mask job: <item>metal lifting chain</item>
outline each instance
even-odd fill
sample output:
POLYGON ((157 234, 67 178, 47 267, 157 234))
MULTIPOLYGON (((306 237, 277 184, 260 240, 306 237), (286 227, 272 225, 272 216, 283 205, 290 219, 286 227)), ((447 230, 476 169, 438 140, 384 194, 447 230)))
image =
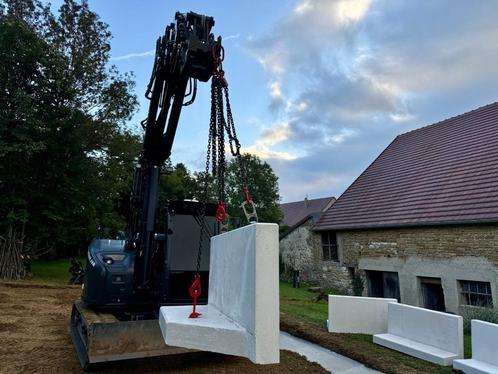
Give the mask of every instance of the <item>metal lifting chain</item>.
POLYGON ((211 109, 205 171, 200 211, 200 234, 194 281, 189 290, 189 294, 193 299, 193 310, 189 317, 198 318, 201 314, 196 311, 197 298, 201 295, 200 266, 202 257, 203 241, 206 229, 205 221, 210 169, 217 182, 217 190, 218 206, 215 217, 220 224, 220 232, 228 231, 229 218, 225 206, 225 169, 226 165, 225 152, 225 130, 227 134, 229 145, 232 156, 237 158, 240 169, 240 176, 244 184, 244 194, 245 200, 241 206, 249 222, 257 222, 256 204, 251 200, 247 183, 247 174, 246 167, 240 152, 241 145, 237 137, 229 99, 228 87, 222 67, 224 51, 222 46, 218 54, 213 48, 213 56, 215 69, 212 76, 211 93, 211 109), (226 105, 227 121, 224 115, 224 101, 226 105))

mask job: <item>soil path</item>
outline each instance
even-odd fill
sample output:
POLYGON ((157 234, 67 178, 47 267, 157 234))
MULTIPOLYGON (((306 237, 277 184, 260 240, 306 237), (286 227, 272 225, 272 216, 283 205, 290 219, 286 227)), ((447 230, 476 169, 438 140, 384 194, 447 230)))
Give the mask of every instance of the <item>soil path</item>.
MULTIPOLYGON (((69 336, 69 319, 72 302, 80 297, 81 288, 72 286, 62 287, 38 284, 30 282, 14 282, 10 283, 0 282, 0 373, 82 373, 69 336)), ((327 373, 324 369, 317 364, 309 362, 299 355, 286 351, 281 351, 281 364, 262 366, 253 364, 247 359, 205 352, 163 357, 124 361, 100 366, 97 372, 108 373, 176 373, 183 372, 206 373, 210 372, 223 373, 327 373)))

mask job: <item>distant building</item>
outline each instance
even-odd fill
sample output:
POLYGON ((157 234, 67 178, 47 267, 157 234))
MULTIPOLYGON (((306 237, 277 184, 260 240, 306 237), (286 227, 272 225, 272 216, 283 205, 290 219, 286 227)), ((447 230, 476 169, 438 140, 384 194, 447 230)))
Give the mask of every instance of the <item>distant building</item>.
POLYGON ((332 257, 323 257, 323 252, 321 240, 322 235, 311 230, 311 228, 318 220, 335 202, 335 197, 327 197, 318 199, 305 199, 301 201, 283 204, 279 205, 284 215, 281 226, 280 247, 281 258, 285 268, 284 277, 291 277, 293 269, 299 271, 301 280, 324 286, 329 286, 333 285, 346 291, 350 291, 350 279, 347 268, 339 265, 332 257))
POLYGON ((398 136, 322 216, 312 228, 321 235, 323 248, 332 246, 335 252, 325 256, 336 258, 338 264, 349 268, 350 272, 361 276, 365 282, 364 295, 395 298, 404 303, 461 314, 465 307, 498 306, 498 102, 455 117, 398 136))

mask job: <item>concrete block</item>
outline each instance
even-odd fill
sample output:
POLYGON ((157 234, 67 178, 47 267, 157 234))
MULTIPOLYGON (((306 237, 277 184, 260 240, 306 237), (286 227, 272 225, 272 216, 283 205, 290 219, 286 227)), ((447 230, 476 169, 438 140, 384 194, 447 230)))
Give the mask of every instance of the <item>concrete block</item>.
POLYGON ((443 365, 451 365, 454 359, 463 358, 463 317, 417 307, 395 303, 388 303, 388 332, 385 334, 380 334, 374 335, 373 342, 428 361, 443 365))
POLYGON ((279 293, 278 270, 278 228, 277 224, 256 223, 211 238, 210 259, 209 294, 208 306, 200 306, 201 317, 197 319, 188 319, 191 307, 183 306, 168 306, 160 308, 160 326, 166 344, 188 348, 204 350, 247 357, 252 361, 259 364, 279 363, 279 293))
POLYGON ((498 343, 498 324, 494 324, 478 320, 471 320, 472 336, 472 359, 458 360, 454 360, 453 367, 466 373, 498 373, 498 353, 497 349, 498 343))
POLYGON ((374 335, 387 332, 388 306, 389 302, 398 302, 395 299, 351 296, 328 295, 328 331, 339 333, 361 333, 374 335))
POLYGON ((446 366, 451 365, 452 361, 458 356, 453 353, 443 350, 430 345, 421 343, 410 339, 392 334, 386 333, 384 334, 378 334, 373 336, 373 342, 383 346, 423 360, 446 366))
POLYGON ((161 330, 166 339, 168 345, 199 350, 209 351, 240 356, 247 356, 247 335, 246 330, 215 308, 208 305, 202 305, 197 308, 202 315, 202 318, 190 319, 186 318, 192 310, 191 306, 162 307, 168 311, 163 313, 163 308, 160 314, 159 322, 161 330))

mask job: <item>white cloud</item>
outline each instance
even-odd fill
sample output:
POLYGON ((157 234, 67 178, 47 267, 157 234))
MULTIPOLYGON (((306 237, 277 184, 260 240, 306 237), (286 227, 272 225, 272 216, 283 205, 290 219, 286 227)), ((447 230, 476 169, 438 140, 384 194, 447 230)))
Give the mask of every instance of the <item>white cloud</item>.
POLYGON ((259 138, 258 143, 266 146, 270 146, 275 145, 284 141, 288 139, 291 133, 289 125, 287 122, 280 122, 269 128, 264 130, 259 138))
POLYGON ((270 83, 270 94, 271 98, 275 100, 275 99, 279 100, 283 99, 283 93, 282 95, 281 85, 279 81, 274 81, 270 83))
POLYGON ((294 160, 298 157, 288 152, 278 151, 274 151, 266 147, 261 147, 257 145, 247 147, 242 147, 241 150, 242 153, 247 153, 255 155, 264 160, 273 159, 285 160, 288 161, 294 160))
POLYGON ((324 140, 325 140, 326 143, 331 143, 329 142, 336 143, 342 143, 349 138, 350 138, 356 135, 356 131, 349 129, 345 128, 340 130, 336 133, 330 136, 326 136, 324 140))
POLYGON ((358 22, 364 17, 368 10, 371 4, 371 0, 343 0, 333 2, 333 6, 332 13, 339 22, 343 23, 354 22, 358 22))
POLYGON ((254 145, 240 148, 242 152, 254 154, 263 159, 269 159, 288 160, 286 161, 294 160, 298 157, 297 153, 286 151, 281 151, 272 149, 273 146, 280 144, 288 140, 291 134, 291 131, 288 123, 284 122, 279 122, 268 128, 263 130, 254 145))
POLYGON ((254 59, 259 62, 267 74, 271 115, 269 122, 273 122, 254 144, 255 150, 262 151, 279 173, 282 193, 286 199, 317 193, 327 194, 327 189, 335 194, 342 192, 334 189, 346 187, 345 178, 354 179, 397 134, 498 100, 498 77, 495 66, 498 59, 498 24, 495 16, 498 12, 498 2, 459 3, 456 7, 452 0, 429 2, 422 8, 418 2, 389 2, 385 0, 300 0, 264 37, 255 37, 247 42, 247 50, 254 59), (274 129, 271 139, 282 131, 281 123, 286 123, 285 138, 273 144, 265 140, 264 133, 274 129), (272 159, 268 151, 287 152, 292 158, 278 155, 272 159), (310 190, 296 190, 302 187, 310 190))
POLYGON ((131 53, 124 55, 112 57, 109 59, 112 61, 118 61, 127 60, 135 58, 145 57, 150 56, 154 56, 155 54, 155 48, 154 50, 144 51, 146 52, 131 53))
POLYGON ((235 34, 229 35, 223 38, 223 41, 226 41, 234 39, 238 39, 240 37, 240 33, 235 34))

